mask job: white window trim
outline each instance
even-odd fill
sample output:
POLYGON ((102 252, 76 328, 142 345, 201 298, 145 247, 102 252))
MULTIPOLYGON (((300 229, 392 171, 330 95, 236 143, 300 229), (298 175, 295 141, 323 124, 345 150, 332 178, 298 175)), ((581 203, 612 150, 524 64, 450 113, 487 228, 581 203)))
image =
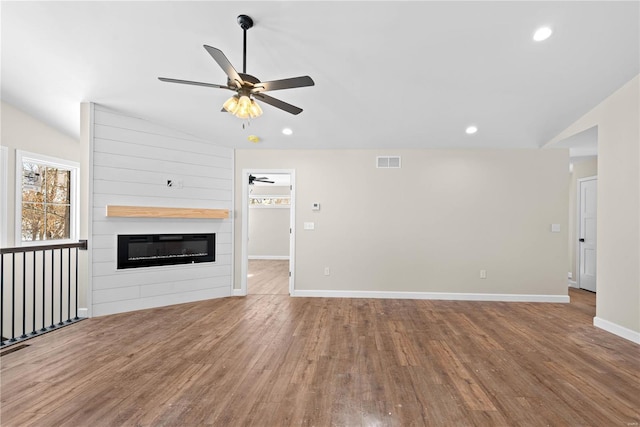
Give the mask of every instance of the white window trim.
POLYGON ((8 201, 8 148, 5 146, 0 146, 0 190, 1 194, 0 207, 0 247, 7 247, 7 217, 8 211, 7 207, 8 201))
POLYGON ((79 234, 79 182, 80 163, 45 155, 20 150, 16 150, 15 185, 15 246, 31 246, 53 244, 72 243, 77 242, 79 234), (60 167, 71 171, 70 192, 70 239, 65 239, 47 240, 28 242, 22 242, 22 219, 22 165, 24 161, 28 161, 54 167, 60 167))

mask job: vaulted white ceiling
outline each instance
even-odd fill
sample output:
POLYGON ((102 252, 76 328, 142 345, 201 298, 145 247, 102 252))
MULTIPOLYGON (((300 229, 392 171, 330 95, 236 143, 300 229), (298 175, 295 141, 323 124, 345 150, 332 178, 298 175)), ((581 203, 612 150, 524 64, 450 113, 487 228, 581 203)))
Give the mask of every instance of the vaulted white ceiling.
POLYGON ((79 135, 79 103, 90 101, 174 128, 217 143, 236 148, 307 148, 540 147, 640 71, 639 2, 480 2, 345 2, 241 1, 153 2, 5 2, 1 2, 2 38, 2 99, 71 135, 79 135), (250 15, 256 24, 248 33, 247 72, 264 81, 310 74, 316 86, 269 93, 275 97, 305 109, 297 117, 263 104, 264 115, 242 130, 241 120, 219 110, 231 91, 159 82, 157 76, 224 84, 227 77, 201 45, 207 44, 221 49, 238 71, 242 69, 242 32, 235 19, 240 14, 250 15), (547 41, 533 42, 533 31, 546 24, 555 31, 547 41), (480 129, 475 135, 465 135, 465 128, 472 123, 480 129), (258 145, 247 141, 249 133, 261 137, 258 145), (285 126, 293 130, 291 137, 280 133, 285 126))

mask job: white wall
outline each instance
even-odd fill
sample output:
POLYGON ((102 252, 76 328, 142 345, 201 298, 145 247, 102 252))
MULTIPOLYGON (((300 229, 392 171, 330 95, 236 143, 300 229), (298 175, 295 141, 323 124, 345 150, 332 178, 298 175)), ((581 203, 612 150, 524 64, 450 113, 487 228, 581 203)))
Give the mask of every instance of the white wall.
MULTIPOLYGON (((250 206, 248 220, 249 232, 248 255, 250 259, 288 259, 289 255, 289 248, 290 208, 287 206, 269 206, 265 207, 259 206, 250 206)), ((252 195, 269 195, 290 196, 290 190, 288 186, 270 185, 263 186, 255 185, 250 188, 252 195)))
POLYGON ((108 314, 230 295, 232 283, 232 219, 162 219, 105 217, 106 205, 119 205, 232 209, 233 151, 149 122, 95 106, 92 128, 93 138, 91 152, 93 197, 91 235, 90 239, 92 287, 91 304, 93 316, 108 314), (116 240, 118 234, 143 234, 148 233, 216 233, 216 263, 116 270, 116 240), (168 178, 182 183, 182 188, 165 186, 168 178))
MULTIPOLYGON (((488 299, 499 299, 504 295, 521 295, 522 299, 566 301, 567 297, 568 150, 236 150, 236 169, 296 169, 296 234, 295 295, 338 294, 349 290, 356 293, 391 292, 443 293, 471 298, 481 293, 488 299), (402 155, 402 169, 375 169, 376 155, 402 155), (303 222, 315 222, 315 231, 303 230, 303 222), (561 233, 550 233, 551 223, 560 223, 561 233), (312 202, 321 202, 321 211, 311 211, 312 202), (487 269, 487 279, 479 279, 480 269, 487 269), (330 276, 323 275, 324 267, 330 267, 330 276)), ((236 222, 236 288, 240 288, 239 274, 240 224, 236 222)), ((238 175, 236 194, 242 194, 238 175)), ((240 201, 236 199, 236 211, 241 209, 240 201)))
MULTIPOLYGON (((1 102, 1 121, 0 138, 2 146, 7 148, 6 193, 0 198, 0 202, 6 201, 6 237, 6 246, 15 246, 15 171, 16 149, 77 162, 80 162, 80 141, 64 134, 34 118, 9 104, 1 102)), ((5 192, 5 186, 2 186, 2 191, 5 192)), ((5 213, 4 208, 1 213, 5 213)))
MULTIPOLYGON (((0 210, 2 225, 1 243, 3 247, 15 247, 15 201, 16 149, 77 162, 80 158, 80 141, 60 132, 8 103, 2 102, 0 113, 1 124, 0 129, 0 139, 6 163, 2 165, 0 176, 2 180, 0 202, 2 206, 0 210)), ((4 279, 6 284, 3 315, 3 337, 12 336, 11 325, 11 300, 12 296, 10 288, 12 269, 7 267, 4 279)), ((45 314, 47 327, 50 323, 51 307, 51 279, 54 283, 55 301, 58 301, 59 276, 46 278, 45 314)), ((23 293, 21 288, 23 263, 21 255, 16 255, 16 301, 21 301, 23 293)), ((27 299, 26 307, 27 331, 32 329, 33 288, 29 286, 26 293, 27 299)), ((42 307, 42 298, 41 265, 36 262, 36 307, 42 307)), ((20 302, 16 308, 16 323, 14 332, 22 330, 22 308, 20 302)), ((25 283, 32 283, 33 262, 27 257, 25 283)), ((35 323, 38 330, 42 326, 39 312, 35 323)), ((53 310, 55 318, 54 323, 59 323, 58 308, 53 310)), ((78 284, 81 289, 86 286, 86 281, 81 277, 78 284)), ((66 297, 63 309, 63 319, 66 319, 67 308, 66 297)), ((72 286, 72 302, 76 299, 74 288, 72 286)), ((67 279, 66 272, 62 281, 66 287, 67 279)), ((49 262, 51 252, 47 252, 47 262, 49 262)), ((65 251, 64 265, 68 265, 65 251)), ((80 253, 80 263, 84 254, 80 253)), ((75 307, 71 314, 75 317, 75 307)), ((10 260, 8 255, 4 261, 10 260)), ((57 251, 55 257, 60 257, 57 251)), ((79 303, 82 307, 82 298, 79 303)), ((38 254, 39 259, 43 254, 38 254)), ((58 263, 58 258, 54 262, 58 263)))
POLYGON ((591 127, 598 126, 598 167, 597 270, 597 301, 595 325, 636 342, 640 343, 640 135, 640 75, 638 75, 549 142, 548 146, 591 127))
POLYGON ((591 157, 577 158, 572 160, 573 169, 570 174, 569 213, 569 226, 568 230, 569 238, 569 259, 568 272, 572 273, 573 282, 577 281, 577 273, 578 269, 576 256, 577 252, 577 243, 578 239, 577 230, 577 211, 577 197, 578 179, 593 176, 597 176, 597 157, 591 157))
POLYGON ((0 247, 7 247, 7 229, 8 223, 7 223, 8 201, 8 152, 8 148, 3 145, 0 148, 0 247))

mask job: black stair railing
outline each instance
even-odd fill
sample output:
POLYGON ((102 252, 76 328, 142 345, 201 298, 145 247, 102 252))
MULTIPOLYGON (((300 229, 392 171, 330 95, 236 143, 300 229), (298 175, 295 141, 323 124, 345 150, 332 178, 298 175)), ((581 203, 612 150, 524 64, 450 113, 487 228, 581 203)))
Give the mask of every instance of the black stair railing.
POLYGON ((59 328, 82 320, 78 315, 78 297, 79 285, 78 281, 79 261, 78 250, 87 250, 87 241, 83 240, 76 243, 6 248, 0 248, 0 329, 2 336, 0 348, 59 328))

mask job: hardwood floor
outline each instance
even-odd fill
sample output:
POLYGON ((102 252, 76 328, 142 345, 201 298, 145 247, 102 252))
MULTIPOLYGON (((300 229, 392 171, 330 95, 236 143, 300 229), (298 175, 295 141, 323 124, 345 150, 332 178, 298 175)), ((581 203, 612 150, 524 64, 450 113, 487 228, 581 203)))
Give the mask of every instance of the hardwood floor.
POLYGON ((572 304, 468 302, 450 301, 299 298, 282 295, 256 295, 199 302, 90 319, 28 341, 28 347, 1 357, 1 426, 450 426, 631 426, 640 424, 640 346, 593 327, 594 295, 571 289, 572 304))
POLYGON ((276 294, 289 295, 289 260, 265 260, 255 259, 248 261, 248 294, 258 294, 271 295, 276 294))

